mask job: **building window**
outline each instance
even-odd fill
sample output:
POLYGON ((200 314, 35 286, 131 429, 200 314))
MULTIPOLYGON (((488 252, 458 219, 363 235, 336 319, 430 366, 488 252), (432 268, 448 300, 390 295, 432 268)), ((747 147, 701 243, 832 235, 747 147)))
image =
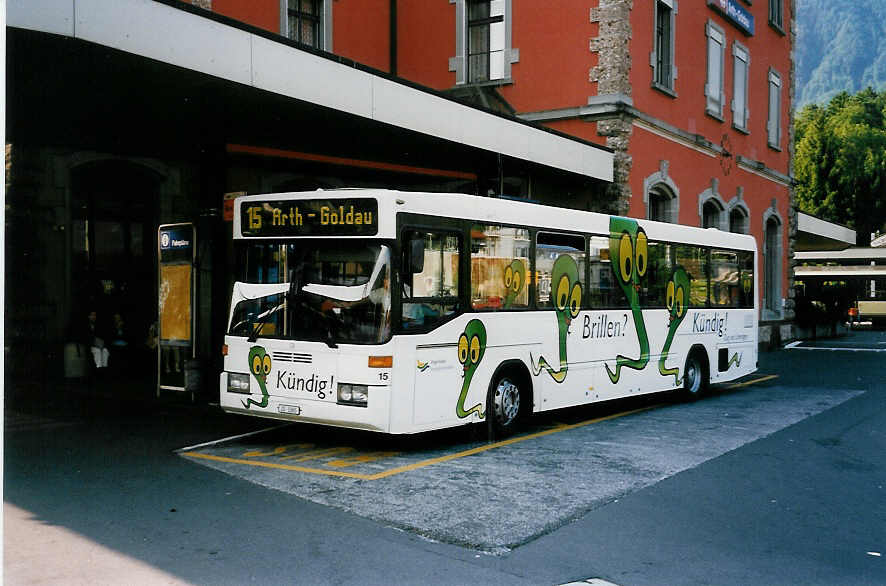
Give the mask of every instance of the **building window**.
POLYGON ((676 219, 676 199, 673 193, 665 185, 657 185, 650 190, 648 198, 648 218, 655 221, 675 223, 676 219))
POLYGON ((734 92, 732 104, 733 116, 733 124, 738 130, 747 131, 749 114, 747 102, 748 102, 748 94, 747 89, 748 85, 749 63, 750 60, 748 51, 737 42, 733 44, 734 70, 734 92))
POLYGON ((702 215, 702 228, 715 228, 719 229, 721 226, 721 215, 723 211, 721 207, 712 199, 710 199, 703 204, 702 215))
POLYGON ((675 11, 674 0, 656 0, 654 19, 655 46, 651 58, 651 64, 653 68, 653 86, 662 89, 673 91, 676 74, 676 69, 674 63, 674 53, 675 39, 674 35, 675 21, 675 11))
POLYGON ((781 313, 781 224, 776 215, 770 215, 765 222, 763 257, 764 264, 763 285, 763 310, 768 313, 764 318, 775 319, 779 318, 781 313))
POLYGON ((511 73, 511 65, 519 60, 519 51, 511 48, 511 0, 450 0, 456 7, 456 56, 449 59, 449 70, 456 72, 456 84, 473 83, 480 83, 509 80, 511 73))
POLYGON ((331 14, 331 0, 281 0, 280 6, 281 12, 281 31, 283 35, 297 42, 323 50, 331 51, 331 31, 332 27, 331 14))
POLYGON ((784 11, 783 0, 769 0, 769 23, 782 32, 784 28, 783 23, 783 15, 784 11))
POLYGON ((470 83, 474 83, 499 79, 503 78, 504 62, 504 0, 468 0, 468 77, 470 83))
POLYGON ((775 71, 770 69, 768 76, 768 114, 767 129, 768 145, 773 148, 780 149, 781 131, 781 76, 775 71))
POLYGON ((705 86, 706 104, 706 112, 715 117, 722 120, 723 114, 723 104, 725 100, 724 87, 725 32, 712 22, 708 22, 706 27, 707 35, 707 81, 705 86))
POLYGON ((748 234, 748 217, 746 212, 740 207, 734 207, 729 214, 729 231, 735 233, 748 234))

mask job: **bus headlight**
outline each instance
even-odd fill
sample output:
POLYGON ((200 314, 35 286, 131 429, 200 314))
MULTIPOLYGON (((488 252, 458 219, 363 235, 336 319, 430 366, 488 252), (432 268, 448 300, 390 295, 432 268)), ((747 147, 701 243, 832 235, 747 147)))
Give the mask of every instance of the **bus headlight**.
POLYGON ((228 373, 228 381, 227 388, 228 392, 246 394, 250 394, 250 382, 248 374, 234 373, 228 373))
POLYGON ((347 405, 367 407, 368 403, 368 385, 338 383, 337 403, 347 405))

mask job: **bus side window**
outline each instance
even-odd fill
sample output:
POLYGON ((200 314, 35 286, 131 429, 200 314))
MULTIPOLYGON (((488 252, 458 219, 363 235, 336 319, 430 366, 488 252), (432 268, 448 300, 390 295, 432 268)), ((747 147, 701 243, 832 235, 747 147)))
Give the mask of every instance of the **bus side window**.
POLYGON ((605 308, 621 308, 629 306, 623 291, 615 279, 610 261, 610 238, 605 236, 591 236, 589 240, 589 280, 586 306, 592 309, 605 308))
POLYGON ((645 282, 641 282, 641 305, 645 308, 661 308, 666 307, 666 295, 667 285, 672 275, 671 251, 671 244, 649 241, 648 246, 648 267, 645 277, 645 282))
POLYGON ((738 255, 735 251, 711 250, 711 281, 710 300, 712 306, 723 307, 741 307, 741 295, 740 276, 738 255))
MULTIPOLYGON (((438 322, 459 311, 459 290, 460 236, 454 233, 422 231, 405 232, 403 241, 407 243, 416 238, 424 239, 424 262, 410 262, 404 257, 400 278, 401 288, 401 324, 403 329, 408 330, 428 329, 438 322), (422 271, 414 273, 410 270, 419 267, 422 271)), ((413 248, 407 244, 404 256, 408 255, 413 248)))
POLYGON ((585 281, 586 254, 584 237, 579 235, 544 232, 538 232, 536 236, 536 291, 538 307, 553 309, 555 305, 555 297, 559 287, 564 286, 567 297, 571 297, 574 286, 578 284, 582 292, 581 307, 588 307, 588 287, 585 281), (561 260, 561 257, 569 257, 572 261, 565 259, 561 260), (555 277, 561 282, 552 282, 555 277), (557 268, 557 275, 553 274, 557 268))
POLYGON ((676 245, 676 264, 682 266, 689 276, 690 280, 690 286, 689 307, 702 308, 707 307, 708 295, 707 256, 707 250, 703 247, 691 245, 676 245))
POLYGON ((495 310, 527 307, 529 303, 529 255, 530 235, 527 229, 495 225, 475 224, 471 231, 471 301, 473 309, 495 310))

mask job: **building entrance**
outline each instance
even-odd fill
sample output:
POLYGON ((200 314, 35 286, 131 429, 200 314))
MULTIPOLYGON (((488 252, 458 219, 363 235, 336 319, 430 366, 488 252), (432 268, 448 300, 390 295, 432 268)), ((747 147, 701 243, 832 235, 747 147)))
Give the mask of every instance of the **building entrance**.
POLYGON ((75 325, 86 320, 90 312, 95 311, 97 315, 96 327, 110 351, 109 367, 114 368, 137 368, 147 375, 151 372, 150 352, 147 343, 157 313, 156 256, 155 231, 159 218, 159 188, 162 177, 146 167, 125 161, 108 161, 81 166, 72 171, 71 242, 71 286, 75 325))

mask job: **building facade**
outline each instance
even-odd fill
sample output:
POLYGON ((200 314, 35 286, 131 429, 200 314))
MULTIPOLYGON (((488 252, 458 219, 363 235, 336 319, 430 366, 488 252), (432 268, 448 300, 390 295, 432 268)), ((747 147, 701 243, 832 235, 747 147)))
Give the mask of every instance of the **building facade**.
MULTIPOLYGON (((312 43, 319 47, 482 106, 504 111, 581 139, 607 145, 615 151, 615 179, 604 201, 593 202, 596 210, 755 235, 761 255, 761 341, 774 343, 792 338, 793 290, 791 278, 792 244, 796 229, 791 184, 794 16, 795 0, 551 0, 542 6, 519 0, 264 0, 264 10, 255 2, 204 0, 203 4, 211 10, 312 43)), ((576 202, 560 201, 557 205, 574 206, 576 202)))
POLYGON ((347 187, 381 187, 417 191, 515 195, 553 204, 564 201, 588 209, 603 203, 612 176, 613 153, 604 146, 555 131, 495 109, 475 107, 377 68, 389 65, 387 13, 382 21, 365 19, 372 3, 347 3, 352 9, 331 20, 333 3, 300 3, 298 11, 280 3, 240 2, 231 5, 247 12, 237 20, 223 14, 224 2, 192 4, 173 0, 118 0, 108 3, 85 0, 14 0, 7 10, 6 263, 5 346, 8 376, 30 372, 46 377, 62 374, 63 352, 84 338, 89 312, 98 313, 99 328, 110 336, 122 329, 128 352, 117 352, 121 377, 143 378, 160 365, 148 347, 163 296, 159 290, 160 225, 186 223, 196 226, 192 340, 197 369, 175 358, 175 371, 205 369, 204 381, 216 379, 233 277, 231 220, 223 215, 224 203, 237 194, 347 187), (336 41, 343 34, 370 65, 313 46, 336 41))
POLYGON ((754 234, 761 252, 761 342, 790 338, 792 216, 790 166, 794 0, 552 0, 542 5, 516 0, 124 0, 104 5, 84 0, 9 0, 7 22, 7 356, 17 347, 47 347, 58 356, 90 307, 124 314, 134 342, 141 345, 157 313, 157 225, 190 221, 198 228, 200 276, 209 285, 198 292, 202 354, 217 355, 227 300, 230 225, 220 215, 225 194, 356 186, 508 195, 563 206, 754 234))

